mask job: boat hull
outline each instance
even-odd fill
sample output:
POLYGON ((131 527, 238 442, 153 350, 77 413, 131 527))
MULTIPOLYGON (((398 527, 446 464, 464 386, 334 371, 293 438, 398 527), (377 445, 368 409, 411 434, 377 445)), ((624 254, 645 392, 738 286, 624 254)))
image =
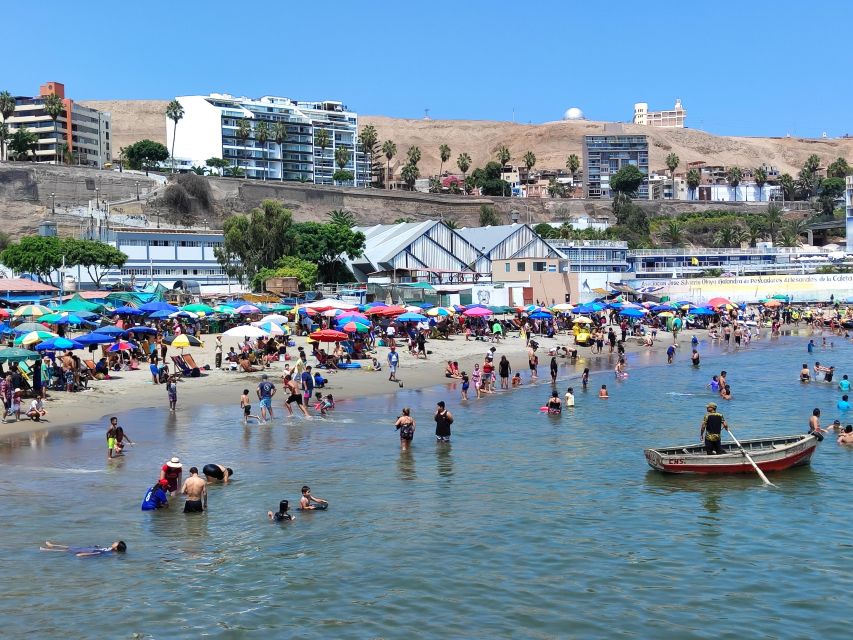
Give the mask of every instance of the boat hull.
MULTIPOLYGON (((695 444, 657 449, 646 449, 644 453, 648 464, 654 469, 667 473, 694 474, 739 474, 755 472, 749 461, 732 442, 723 443, 724 455, 708 455, 704 453, 704 447, 695 444)), ((818 441, 813 435, 801 435, 740 441, 743 447, 762 471, 769 472, 782 471, 792 467, 809 464, 817 445, 818 441)))

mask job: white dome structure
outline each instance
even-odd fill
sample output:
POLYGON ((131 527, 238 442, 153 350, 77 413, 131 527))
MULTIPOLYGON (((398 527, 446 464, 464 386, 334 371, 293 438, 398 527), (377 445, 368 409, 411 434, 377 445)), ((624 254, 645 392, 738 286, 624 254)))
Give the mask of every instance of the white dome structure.
POLYGON ((576 107, 571 107, 566 110, 563 115, 563 120, 581 120, 585 119, 582 110, 576 107))

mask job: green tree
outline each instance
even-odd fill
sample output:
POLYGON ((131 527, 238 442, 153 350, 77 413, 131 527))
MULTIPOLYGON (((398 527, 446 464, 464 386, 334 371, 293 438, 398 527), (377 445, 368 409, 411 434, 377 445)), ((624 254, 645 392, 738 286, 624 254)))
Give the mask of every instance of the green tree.
POLYGON ((528 180, 532 169, 535 165, 537 160, 535 154, 531 151, 527 151, 523 157, 523 161, 527 170, 528 174, 528 180))
POLYGON ((502 145, 497 149, 496 154, 496 158, 501 167, 505 167, 511 158, 511 154, 508 148, 502 145))
POLYGON ((780 226, 779 241, 779 246, 788 247, 796 247, 801 245, 800 236, 803 231, 802 225, 800 222, 792 221, 786 221, 780 226))
POLYGON ((727 223, 720 227, 715 236, 715 240, 716 246, 721 247, 735 248, 740 246, 744 239, 745 235, 743 230, 739 225, 731 223, 727 223))
POLYGON ((233 215, 225 219, 223 226, 223 245, 214 249, 215 256, 227 275, 238 278, 241 283, 245 281, 251 282, 257 272, 265 268, 273 268, 280 258, 293 253, 297 241, 291 212, 276 200, 264 200, 259 208, 255 208, 248 214, 233 215))
POLYGON ((205 166, 201 166, 191 165, 190 171, 196 175, 203 176, 208 175, 208 170, 205 166))
POLYGON ((758 241, 760 241, 765 235, 767 231, 766 218, 762 215, 755 214, 747 216, 745 219, 746 229, 746 234, 751 247, 756 247, 758 241))
POLYGON ((271 136, 269 124, 264 120, 257 122, 254 133, 257 143, 261 149, 261 157, 263 161, 263 167, 264 167, 262 175, 265 182, 266 176, 268 166, 267 159, 267 153, 266 144, 271 136))
POLYGON ((245 168, 238 166, 229 166, 224 169, 225 176, 236 178, 240 178, 245 176, 245 168))
POLYGON ((0 253, 8 247, 11 243, 11 239, 10 235, 6 232, 0 230, 0 253))
POLYGON ((699 171, 695 168, 688 169, 686 176, 686 181, 687 185, 691 192, 692 198, 695 199, 695 192, 701 182, 701 175, 699 171))
POLYGON ((817 174, 820 164, 820 158, 815 153, 808 157, 798 175, 797 186, 801 196, 804 200, 808 200, 816 194, 818 190, 820 181, 817 174))
POLYGON ((507 182, 501 179, 502 167, 498 162, 491 161, 483 168, 478 168, 473 171, 471 176, 474 186, 478 187, 481 191, 482 195, 499 196, 503 195, 509 185, 507 182))
POLYGON ((625 165, 616 172, 610 177, 610 189, 614 192, 623 194, 630 198, 636 197, 639 188, 647 176, 634 165, 625 165))
POLYGON ((176 131, 178 123, 184 116, 184 110, 178 99, 172 99, 167 105, 165 111, 166 118, 173 121, 173 136, 171 152, 171 172, 175 173, 175 167, 174 150, 176 138, 176 131))
POLYGON ((355 176, 353 172, 348 170, 342 169, 337 169, 333 174, 332 178, 334 183, 342 184, 346 183, 353 182, 355 176))
POLYGON ((839 178, 844 179, 853 172, 851 168, 843 157, 839 157, 833 162, 829 166, 827 170, 827 178, 839 178))
POLYGON ((733 188, 734 201, 737 202, 737 189, 742 179, 742 171, 738 166, 733 166, 728 169, 726 176, 727 183, 733 188))
POLYGON ((407 151, 407 158, 408 164, 412 165, 417 166, 421 158, 421 151, 418 146, 411 146, 407 151))
POLYGON ((570 154, 567 159, 566 163, 566 167, 570 172, 572 176, 573 183, 574 185, 576 173, 580 166, 580 162, 579 157, 575 154, 570 154))
POLYGON ((137 170, 145 170, 147 176, 149 169, 158 163, 167 160, 169 157, 168 149, 160 143, 145 139, 124 147, 124 152, 129 168, 137 170))
POLYGON ((796 183, 793 177, 789 173, 784 173, 779 178, 779 183, 783 191, 783 196, 785 200, 792 201, 796 200, 796 183))
POLYGON ((443 164, 449 160, 451 156, 451 151, 450 147, 446 144, 442 144, 439 148, 440 163, 439 178, 442 174, 443 164))
POLYGON ((397 152, 396 144, 391 140, 387 140, 383 143, 382 152, 386 159, 387 164, 386 169, 386 185, 390 186, 393 177, 390 170, 390 161, 393 159, 397 152))
POLYGON ((357 222, 355 215, 352 212, 341 209, 336 209, 327 213, 329 220, 329 224, 334 224, 350 228, 356 226, 357 222))
POLYGON ((479 223, 481 227, 492 226, 498 226, 502 223, 496 210, 493 206, 484 204, 480 206, 479 223))
POLYGON ((0 160, 6 159, 6 145, 8 140, 10 136, 10 131, 8 125, 4 120, 0 124, 0 160))
POLYGON ((363 127, 359 135, 359 142, 363 152, 368 154, 370 170, 370 176, 367 184, 371 187, 375 179, 374 170, 374 154, 376 146, 378 143, 378 133, 374 125, 368 124, 363 127))
POLYGON ((365 237, 363 233, 341 225, 312 222, 294 224, 296 236, 296 254, 303 258, 318 265, 319 274, 323 282, 335 282, 349 274, 344 264, 344 257, 352 259, 361 256, 365 243, 365 237))
POLYGON ((449 229, 454 230, 459 229, 459 226, 455 219, 446 219, 445 218, 444 223, 449 229))
POLYGON ((753 170, 753 177, 756 184, 759 190, 759 194, 758 198, 761 202, 763 193, 763 187, 767 180, 767 173, 764 167, 758 167, 753 170))
POLYGON ((275 143, 279 145, 280 159, 280 180, 284 181, 284 159, 285 161, 283 146, 286 142, 288 137, 288 132, 286 123, 282 122, 277 122, 273 125, 272 132, 272 138, 275 143))
POLYGON ((458 156, 457 161, 457 165, 463 175, 463 182, 467 174, 467 172, 470 167, 472 163, 471 157, 467 152, 463 152, 458 156))
POLYGON ((17 160, 25 159, 31 154, 35 155, 36 147, 37 149, 38 138, 36 134, 28 129, 20 126, 12 135, 8 144, 8 150, 14 154, 17 160))
MULTIPOLYGON (((325 160, 325 150, 331 143, 331 137, 329 131, 321 128, 321 129, 315 131, 315 140, 314 142, 315 146, 321 148, 321 159, 325 160)), ((316 170, 316 163, 315 165, 315 172, 316 170)))
POLYGON ((563 198, 567 197, 568 193, 566 186, 562 183, 558 182, 556 178, 550 178, 547 188, 548 193, 550 197, 555 198, 563 198))
POLYGON ((679 221, 674 219, 669 219, 665 224, 660 234, 661 240, 673 248, 682 246, 683 242, 683 228, 679 221))
POLYGON ((776 245, 777 238, 783 223, 782 208, 775 204, 769 204, 763 216, 764 227, 768 236, 769 236, 772 244, 776 245))
POLYGON ((429 193, 433 193, 435 194, 442 193, 442 183, 441 179, 435 176, 430 176, 428 179, 428 187, 429 193))
MULTIPOLYGON (((237 121, 236 136, 238 138, 243 149, 242 154, 244 159, 247 157, 245 148, 248 140, 251 138, 252 132, 252 126, 250 121, 245 118, 241 118, 237 121)), ((235 158, 235 166, 239 166, 239 156, 235 158)))
POLYGON ((339 169, 343 170, 349 162, 350 158, 349 150, 345 147, 337 147, 334 152, 335 162, 339 169))
POLYGON ((415 164, 407 163, 401 171, 401 177, 406 184, 409 190, 413 190, 416 181, 420 175, 418 167, 415 164))
POLYGON ((542 222, 544 223, 539 223, 534 226, 533 229, 536 234, 545 239, 553 238, 557 238, 559 235, 559 231, 555 228, 549 224, 542 222))
POLYGON ((827 219, 832 219, 835 207, 835 201, 843 195, 845 190, 845 180, 842 178, 826 178, 820 182, 818 193, 818 200, 819 208, 822 218, 827 219))
POLYGON ((211 170, 218 170, 219 175, 222 175, 223 169, 229 166, 230 162, 222 158, 212 157, 207 159, 205 163, 211 170))
POLYGON ((17 274, 29 273, 37 276, 41 282, 53 284, 52 274, 62 266, 64 251, 64 241, 57 237, 25 236, 18 242, 8 245, 0 255, 0 262, 17 274))
POLYGON ((278 277, 294 277, 298 279, 301 290, 313 289, 317 283, 318 265, 312 262, 295 256, 284 256, 278 260, 274 268, 263 268, 252 278, 252 287, 254 291, 265 291, 265 281, 271 278, 278 277))
POLYGON ((3 119, 3 130, 4 134, 0 140, 0 160, 8 159, 5 150, 5 145, 10 133, 8 126, 8 119, 13 116, 16 108, 16 100, 7 90, 0 93, 0 115, 3 119))
POLYGON ((100 288, 102 279, 110 269, 121 269, 127 260, 128 256, 109 244, 95 240, 83 240, 71 238, 62 240, 62 250, 65 257, 66 266, 80 266, 85 267, 96 288, 100 288))
POLYGON ((669 171, 670 171, 670 175, 672 187, 672 198, 676 200, 676 189, 674 177, 675 170, 676 170, 680 163, 678 155, 671 151, 667 156, 665 160, 665 164, 669 171))
MULTIPOLYGON (((43 98, 44 109, 48 116, 52 119, 54 131, 53 130, 55 149, 55 164, 59 164, 60 156, 60 137, 57 128, 57 122, 59 117, 65 109, 62 98, 55 94, 49 94, 43 98)), ((70 122, 68 126, 70 127, 70 122)))

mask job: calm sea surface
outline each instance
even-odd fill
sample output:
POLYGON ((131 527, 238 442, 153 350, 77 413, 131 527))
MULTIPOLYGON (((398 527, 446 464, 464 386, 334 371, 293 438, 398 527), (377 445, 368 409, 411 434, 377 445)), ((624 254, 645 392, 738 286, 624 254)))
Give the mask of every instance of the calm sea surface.
MULTIPOLYGON (((576 368, 561 367, 559 391, 571 383, 577 390, 577 407, 556 418, 539 413, 551 385, 541 384, 462 405, 451 386, 341 403, 330 420, 278 419, 273 426, 243 428, 237 408, 212 406, 170 414, 158 408, 118 415, 136 445, 123 460, 105 461, 104 424, 0 441, 0 549, 0 637, 132 638, 265 637, 336 638, 848 638, 853 577, 850 482, 853 454, 827 437, 810 466, 770 477, 779 487, 766 490, 753 475, 732 478, 668 477, 648 469, 642 448, 697 441, 710 375, 727 368, 735 399, 720 406, 738 438, 804 432, 812 407, 822 406, 826 425, 836 416, 837 386, 796 382, 807 336, 760 343, 734 356, 705 346, 701 369, 689 367, 687 343, 671 367, 661 354, 631 356, 630 378, 616 383, 607 356, 589 361, 608 368, 593 374, 589 392, 581 392, 576 368), (215 461, 235 468, 234 484, 211 488, 208 514, 186 516, 177 508, 155 513, 139 511, 140 499, 170 455, 180 455, 186 467, 215 461), (305 514, 285 526, 268 522, 265 514, 286 497, 295 506, 302 483, 332 503, 329 511, 305 514), (129 544, 125 557, 83 559, 37 551, 44 539, 76 545, 106 544, 120 538, 129 544), (431 411, 439 398, 457 415, 450 446, 434 443, 431 411), (392 421, 409 404, 419 424, 411 452, 401 454, 392 421), (612 391, 608 402, 595 397, 602 382, 612 391)), ((853 375, 853 346, 835 337, 835 350, 819 351, 812 357, 853 375)))

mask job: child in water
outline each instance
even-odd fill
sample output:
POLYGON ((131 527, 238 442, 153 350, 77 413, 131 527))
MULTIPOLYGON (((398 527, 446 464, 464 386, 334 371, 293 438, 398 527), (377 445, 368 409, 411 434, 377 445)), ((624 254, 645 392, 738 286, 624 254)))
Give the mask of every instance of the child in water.
POLYGON ((516 372, 513 377, 512 380, 512 386, 513 388, 521 386, 522 382, 521 377, 519 372, 516 372))
POLYGON ((461 388, 461 400, 468 400, 468 391, 470 384, 469 378, 467 372, 463 371, 461 374, 462 383, 461 388))
POLYGON ((247 424, 249 419, 254 418, 260 425, 261 421, 260 416, 252 415, 251 412, 251 402, 249 396, 249 389, 244 389, 240 399, 240 406, 243 413, 243 420, 244 424, 247 424))
POLYGON ((606 385, 602 384, 599 392, 599 396, 597 396, 601 399, 608 399, 609 397, 606 385))

